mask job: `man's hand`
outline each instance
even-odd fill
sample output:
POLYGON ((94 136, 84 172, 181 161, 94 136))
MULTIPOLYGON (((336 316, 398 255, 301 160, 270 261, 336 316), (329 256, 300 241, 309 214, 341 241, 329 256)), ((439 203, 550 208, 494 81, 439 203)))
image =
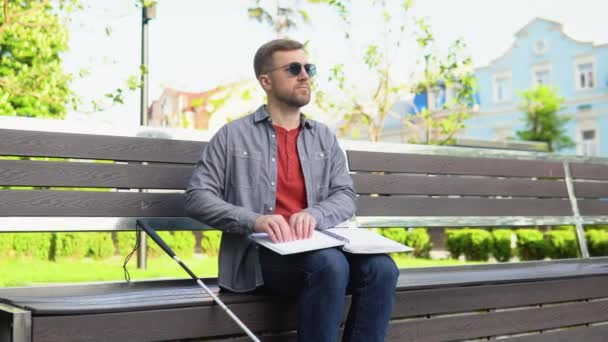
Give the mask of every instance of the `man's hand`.
POLYGON ((289 225, 291 228, 292 232, 296 239, 306 239, 311 238, 316 225, 316 221, 314 217, 310 214, 306 212, 299 212, 292 215, 289 220, 289 225))
POLYGON ((285 242, 290 241, 295 239, 295 236, 292 232, 292 230, 285 220, 282 215, 264 215, 259 217, 255 220, 254 227, 254 232, 260 232, 267 233, 272 241, 273 243, 285 242))

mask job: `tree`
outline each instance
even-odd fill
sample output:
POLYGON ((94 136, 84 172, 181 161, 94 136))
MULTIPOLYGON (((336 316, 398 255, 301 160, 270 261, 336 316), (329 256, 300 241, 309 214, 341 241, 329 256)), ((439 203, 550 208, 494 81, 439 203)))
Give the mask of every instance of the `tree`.
MULTIPOLYGON (((435 40, 426 20, 412 18, 410 12, 413 0, 404 0, 398 7, 385 1, 372 1, 371 5, 377 10, 383 26, 377 37, 360 52, 360 58, 369 73, 365 85, 373 84, 371 91, 361 89, 361 84, 348 79, 344 64, 335 65, 330 71, 329 82, 336 85, 341 94, 330 95, 327 91, 319 90, 316 94, 316 105, 332 116, 339 115, 344 117, 345 124, 341 128, 341 132, 356 131, 361 124, 366 128, 368 140, 377 141, 380 137, 386 118, 393 113, 393 108, 396 102, 405 99, 412 92, 429 94, 442 86, 457 88, 457 95, 453 101, 443 104, 441 108, 425 108, 402 124, 410 129, 427 132, 422 139, 418 136, 409 138, 409 142, 422 142, 437 144, 447 144, 453 141, 454 133, 463 128, 474 89, 475 83, 470 71, 471 58, 463 55, 465 45, 462 40, 455 41, 446 56, 441 56, 435 46, 435 40), (412 60, 404 57, 415 55, 410 51, 405 51, 407 40, 406 30, 411 25, 416 29, 411 35, 422 52, 424 71, 422 75, 406 77, 402 70, 405 66, 397 64, 412 60)), ((341 3, 337 8, 342 18, 348 18, 348 11, 343 11, 345 4, 341 3)), ((352 40, 352 35, 347 32, 346 37, 352 40)))
POLYGON ((558 114, 563 108, 564 98, 560 96, 558 90, 555 88, 544 85, 539 85, 531 89, 524 91, 519 94, 522 99, 522 101, 519 107, 525 114, 525 129, 516 132, 517 136, 522 140, 531 141, 541 141, 547 143, 549 151, 554 151, 575 146, 574 142, 567 134, 565 130, 565 126, 572 118, 558 114))
MULTIPOLYGON (((32 0, 14 1, 4 0, 2 12, 0 16, 0 115, 17 116, 33 116, 53 118, 63 118, 66 114, 66 104, 75 100, 74 92, 69 89, 71 76, 63 71, 60 54, 68 49, 68 30, 60 21, 60 16, 49 1, 36 1, 32 0)), ((69 11, 76 5, 70 1, 58 1, 55 9, 69 11)))

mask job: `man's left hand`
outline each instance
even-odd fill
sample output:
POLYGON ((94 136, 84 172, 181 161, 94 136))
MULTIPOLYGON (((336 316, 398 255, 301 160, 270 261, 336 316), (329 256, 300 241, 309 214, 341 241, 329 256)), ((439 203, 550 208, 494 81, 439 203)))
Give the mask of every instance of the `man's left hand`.
POLYGON ((312 237, 313 232, 316 225, 316 221, 314 217, 310 214, 306 212, 299 212, 292 215, 289 219, 289 225, 297 239, 307 239, 312 237))

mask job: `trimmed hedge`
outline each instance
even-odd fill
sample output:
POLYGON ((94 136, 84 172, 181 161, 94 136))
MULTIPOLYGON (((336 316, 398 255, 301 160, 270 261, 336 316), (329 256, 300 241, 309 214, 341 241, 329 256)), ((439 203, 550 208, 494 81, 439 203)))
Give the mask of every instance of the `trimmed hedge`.
POLYGON ((608 230, 600 228, 601 229, 591 229, 586 232, 586 237, 588 245, 589 252, 591 256, 608 256, 608 230))
POLYGON ((495 259, 500 262, 508 262, 513 255, 513 250, 511 247, 511 239, 513 234, 512 230, 508 229, 496 229, 492 231, 493 244, 493 248, 492 253, 495 259))
POLYGON ((543 234, 540 230, 523 228, 516 230, 518 254, 521 260, 543 260, 548 254, 549 245, 543 234))
POLYGON ((215 230, 205 230, 202 234, 201 245, 202 251, 208 256, 216 256, 219 254, 219 250, 221 239, 222 232, 215 230))
POLYGON ((50 250, 52 233, 48 233, 15 233, 13 239, 13 249, 15 257, 30 257, 42 260, 49 260, 50 256, 50 250))
POLYGON ((555 259, 576 258, 578 255, 578 245, 575 233, 572 229, 568 228, 561 230, 553 230, 545 233, 545 238, 547 241, 548 247, 547 254, 551 259, 555 259))
POLYGON ((405 241, 405 245, 409 246, 413 248, 412 255, 415 257, 426 258, 430 258, 430 251, 433 245, 430 241, 430 237, 428 233, 426 228, 418 227, 420 228, 415 228, 408 231, 406 237, 405 241))
POLYGON ((450 229, 446 230, 447 239, 446 242, 446 246, 451 255, 452 258, 457 259, 464 254, 467 261, 487 261, 493 248, 493 242, 492 235, 487 230, 481 229, 463 228, 461 229, 450 229))
POLYGON ((7 257, 11 255, 13 250, 14 233, 0 233, 0 257, 7 257))

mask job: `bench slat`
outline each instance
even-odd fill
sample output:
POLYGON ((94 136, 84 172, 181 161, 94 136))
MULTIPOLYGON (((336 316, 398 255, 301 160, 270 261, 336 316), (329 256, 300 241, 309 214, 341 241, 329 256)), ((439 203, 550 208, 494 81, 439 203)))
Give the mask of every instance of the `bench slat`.
POLYGON ((434 341, 446 341, 476 338, 499 335, 513 334, 539 330, 556 328, 589 323, 608 321, 608 301, 595 301, 587 302, 572 303, 555 306, 483 313, 476 313, 468 315, 450 316, 402 322, 391 325, 388 335, 390 339, 398 339, 403 342, 434 341))
POLYGON ((68 162, 22 161, 0 160, 0 185, 11 186, 41 186, 127 188, 156 189, 185 189, 193 170, 193 166, 179 165, 135 165, 68 162))
POLYGON ((581 197, 586 198, 594 197, 597 198, 604 197, 608 197, 608 182, 583 182, 577 181, 573 182, 574 186, 574 190, 576 197, 581 198, 581 197))
POLYGON ((514 337, 502 339, 499 341, 504 342, 571 342, 575 341, 594 342, 605 342, 608 335, 608 325, 598 325, 594 326, 586 326, 571 328, 559 331, 549 331, 538 334, 514 337))
POLYGON ((504 159, 494 158, 454 157, 450 156, 427 155, 354 151, 347 151, 350 171, 418 173, 429 174, 445 174, 514 177, 564 177, 563 163, 552 161, 504 159))
POLYGON ((605 180, 608 180, 608 165, 606 164, 571 163, 570 167, 573 179, 605 180))
POLYGON ((395 175, 360 174, 352 174, 356 190, 361 194, 372 194, 447 195, 492 196, 552 197, 568 197, 566 183, 562 181, 514 179, 478 178, 469 178, 449 176, 437 176, 407 175, 403 174, 395 175))
POLYGON ((136 217, 186 217, 184 206, 184 196, 180 193, 147 193, 125 192, 97 192, 75 191, 33 190, 0 190, 0 216, 63 216, 136 217))
POLYGON ((201 142, 165 139, 81 134, 14 130, 8 129, 0 129, 0 155, 9 156, 31 156, 110 160, 127 161, 183 163, 191 164, 196 162, 199 157, 205 143, 201 142))
POLYGON ((594 215, 608 215, 608 200, 578 200, 578 203, 580 214, 589 216, 594 215))
POLYGON ((414 197, 382 196, 378 197, 360 196, 359 201, 357 215, 364 216, 489 216, 572 216, 572 211, 569 201, 560 199, 526 199, 522 198, 512 199, 466 198, 436 198, 414 197))

